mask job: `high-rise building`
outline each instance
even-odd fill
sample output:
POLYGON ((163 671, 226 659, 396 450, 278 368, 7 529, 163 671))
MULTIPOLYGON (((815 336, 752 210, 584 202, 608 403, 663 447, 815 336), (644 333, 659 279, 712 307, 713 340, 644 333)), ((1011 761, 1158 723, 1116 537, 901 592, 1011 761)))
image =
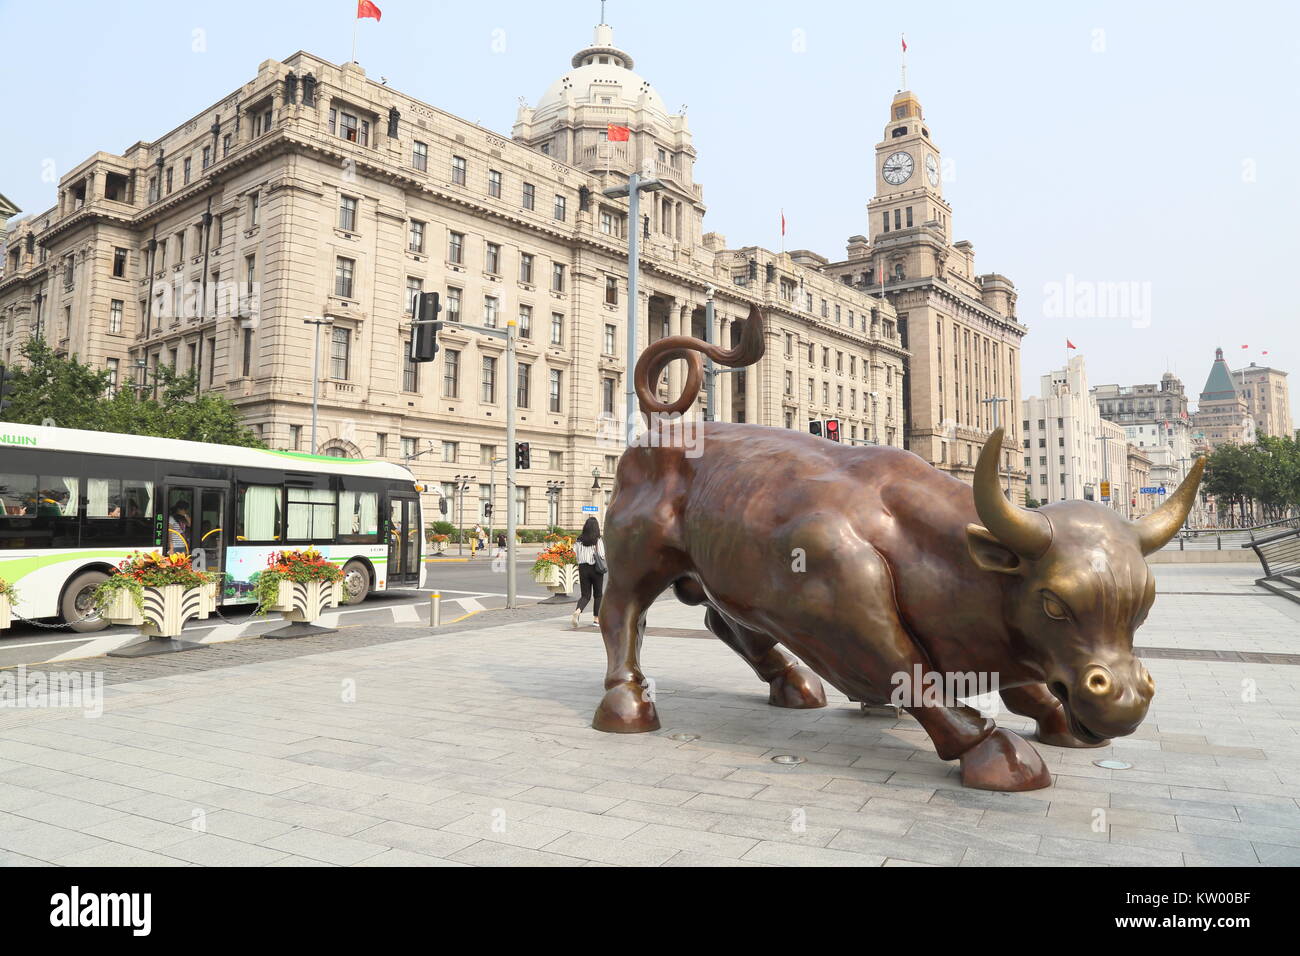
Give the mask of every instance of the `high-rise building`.
POLYGON ((1283 437, 1293 437, 1295 433, 1291 412, 1287 372, 1252 363, 1247 367, 1231 372, 1232 378, 1238 392, 1246 402, 1247 410, 1254 422, 1256 434, 1283 437))
POLYGON ((1255 436, 1255 423, 1245 399, 1237 388, 1225 361, 1222 348, 1216 348, 1216 357, 1201 393, 1197 410, 1193 418, 1194 427, 1203 433, 1205 444, 1211 451, 1226 443, 1244 444, 1253 441, 1255 436))
MULTIPOLYGON (((903 372, 907 355, 892 304, 827 274, 809 257, 775 252, 703 232, 703 190, 693 179, 694 150, 685 114, 672 114, 603 24, 534 107, 521 109, 511 138, 371 79, 356 62, 338 66, 305 52, 261 63, 252 79, 154 139, 132 135, 123 154, 94 152, 60 179, 55 207, 17 222, 0 287, 0 361, 12 361, 31 335, 99 367, 122 370, 119 386, 153 390, 161 365, 197 373, 199 387, 226 395, 270 448, 408 462, 417 478, 446 497, 457 475, 472 476, 465 518, 487 522, 484 507, 495 495, 497 521, 504 515, 506 372, 502 341, 462 327, 518 325, 518 440, 531 443, 532 468, 520 474, 514 504, 520 525, 579 524, 582 506, 605 501, 622 443, 621 416, 626 388, 627 240, 630 228, 642 235, 638 343, 682 332, 726 343, 755 303, 768 317, 766 358, 752 369, 718 376, 715 418, 806 430, 810 419, 838 417, 844 439, 903 444, 903 372), (421 291, 439 291, 446 323, 435 363, 415 364, 407 352, 413 303, 421 291), (645 195, 643 221, 628 223, 626 202, 602 195, 647 165, 666 188, 645 195), (319 435, 311 442, 313 371, 319 379, 319 435), (611 123, 629 129, 627 142, 609 142, 611 123), (705 329, 706 303, 713 294, 715 326, 705 329)), ((673 363, 658 385, 664 396, 681 388, 681 363, 673 363)))
POLYGON ((1004 274, 978 272, 972 242, 953 240, 952 209, 943 196, 943 161, 918 98, 910 91, 900 91, 891 103, 882 141, 875 147, 875 194, 868 204, 868 235, 849 238, 847 259, 829 264, 828 271, 854 286, 879 293, 894 306, 905 345, 910 352, 903 414, 908 448, 940 469, 968 481, 987 435, 998 424, 1006 426, 1003 468, 1012 474, 1013 500, 1023 499, 1025 479, 1019 454, 1020 344, 1028 329, 1016 318, 1016 289, 1004 274))

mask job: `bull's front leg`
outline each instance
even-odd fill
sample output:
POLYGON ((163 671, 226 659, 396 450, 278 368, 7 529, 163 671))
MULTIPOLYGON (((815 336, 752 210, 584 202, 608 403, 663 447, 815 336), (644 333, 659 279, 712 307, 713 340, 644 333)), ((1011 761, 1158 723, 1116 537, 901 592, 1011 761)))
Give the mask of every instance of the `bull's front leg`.
POLYGON ((1074 748, 1091 748, 1108 746, 1110 741, 1106 740, 1095 743, 1083 741, 1072 734, 1063 706, 1044 684, 1033 684, 1001 690, 1001 698, 1011 712, 1033 719, 1036 723, 1036 737, 1042 743, 1054 746, 1074 748))
POLYGON ((706 613, 706 627, 748 663, 760 679, 767 683, 769 688, 769 703, 774 706, 798 709, 810 709, 826 707, 826 696, 820 680, 814 673, 777 645, 777 640, 748 628, 732 626, 717 609, 710 607, 706 613))
MULTIPOLYGON (((646 612, 655 599, 677 574, 660 568, 649 569, 612 565, 617 570, 612 574, 602 599, 600 626, 607 654, 607 670, 604 684, 605 692, 592 721, 593 728, 607 733, 642 733, 658 730, 660 726, 652 688, 640 667, 639 656, 644 634, 646 612)), ((649 562, 653 562, 653 555, 645 555, 649 562)))

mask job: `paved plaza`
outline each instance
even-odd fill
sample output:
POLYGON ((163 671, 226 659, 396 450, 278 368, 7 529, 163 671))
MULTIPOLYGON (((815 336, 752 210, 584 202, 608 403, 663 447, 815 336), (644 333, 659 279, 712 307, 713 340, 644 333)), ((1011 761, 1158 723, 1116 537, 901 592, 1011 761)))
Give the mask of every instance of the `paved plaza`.
MULTIPOLYGON (((105 681, 102 716, 69 707, 0 709, 0 861, 7 865, 964 865, 1300 865, 1300 606, 1256 588, 1249 564, 1155 567, 1162 594, 1137 639, 1158 688, 1151 712, 1136 734, 1097 751, 1038 747, 1055 776, 1052 788, 1020 795, 962 789, 955 764, 940 761, 913 719, 866 712, 832 691, 826 710, 788 711, 767 706, 765 688, 730 650, 703 630, 702 611, 663 599, 652 610, 642 660, 655 682, 663 730, 647 735, 604 735, 588 726, 601 691, 605 655, 596 629, 570 630, 562 607, 487 612, 436 632, 417 623, 364 624, 300 641, 239 640, 189 653, 142 660, 92 659, 34 669, 26 675, 99 672, 105 681), (1128 770, 1102 770, 1092 762, 1109 756, 1133 765, 1128 770), (792 767, 772 762, 780 754, 804 758, 792 767)), ((1029 722, 1004 712, 999 723, 1028 734, 1029 722)))

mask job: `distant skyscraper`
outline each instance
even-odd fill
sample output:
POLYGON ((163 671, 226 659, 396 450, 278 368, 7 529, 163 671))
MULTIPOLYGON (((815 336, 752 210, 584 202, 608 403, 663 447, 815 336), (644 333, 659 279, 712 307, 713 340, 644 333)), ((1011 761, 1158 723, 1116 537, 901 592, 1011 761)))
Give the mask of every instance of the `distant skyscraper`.
POLYGON ((1248 412, 1254 421, 1256 433, 1282 437, 1294 435, 1294 426, 1291 414, 1287 372, 1253 363, 1247 367, 1231 372, 1234 384, 1246 403, 1248 412))
POLYGON ((1232 375, 1224 359, 1222 348, 1218 348, 1210 372, 1200 396, 1199 406, 1194 418, 1195 427, 1203 432, 1206 445, 1212 450, 1225 443, 1246 443, 1254 440, 1254 422, 1249 413, 1247 403, 1236 387, 1232 375))

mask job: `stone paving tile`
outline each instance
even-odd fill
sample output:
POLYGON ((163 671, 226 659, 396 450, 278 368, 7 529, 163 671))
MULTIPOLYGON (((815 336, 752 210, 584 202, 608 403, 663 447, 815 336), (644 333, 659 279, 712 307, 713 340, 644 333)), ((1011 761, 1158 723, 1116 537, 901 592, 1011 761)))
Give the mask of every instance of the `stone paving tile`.
POLYGON ((115 843, 102 843, 102 844, 55 858, 52 862, 60 866, 83 867, 185 867, 193 864, 184 860, 148 851, 134 846, 115 843))
MULTIPOLYGON (((863 711, 832 691, 823 711, 771 709, 751 672, 720 642, 650 634, 645 657, 653 666, 663 730, 647 735, 601 735, 589 729, 604 663, 596 633, 570 632, 550 609, 477 615, 474 629, 445 629, 432 641, 425 627, 359 627, 289 649, 264 641, 236 642, 168 660, 103 662, 108 685, 103 716, 87 721, 78 712, 0 712, 0 862, 111 858, 220 865, 925 865, 1296 865, 1300 839, 1300 666, 1243 662, 1246 653, 1293 653, 1300 620, 1270 600, 1234 596, 1250 579, 1209 566, 1158 566, 1159 587, 1196 593, 1162 597, 1139 637, 1160 687, 1149 720, 1131 737, 1092 751, 1040 747, 1055 780, 1051 789, 1012 795, 962 789, 956 762, 939 761, 912 717, 863 711), (1106 771, 1091 761, 1112 755, 1135 764, 1131 771, 1106 771), (806 758, 797 768, 778 768, 769 758, 784 752, 806 758), (356 681, 357 702, 340 702, 341 681, 356 681), (1242 701, 1243 681, 1254 681, 1254 700, 1242 701), (199 810, 208 832, 192 831, 199 810), (1092 829, 1097 809, 1106 827, 1092 829)), ((698 634, 702 611, 664 600, 650 610, 653 627, 698 634)), ((1033 729, 1025 719, 1002 714, 999 724, 1026 735, 1033 729)))

